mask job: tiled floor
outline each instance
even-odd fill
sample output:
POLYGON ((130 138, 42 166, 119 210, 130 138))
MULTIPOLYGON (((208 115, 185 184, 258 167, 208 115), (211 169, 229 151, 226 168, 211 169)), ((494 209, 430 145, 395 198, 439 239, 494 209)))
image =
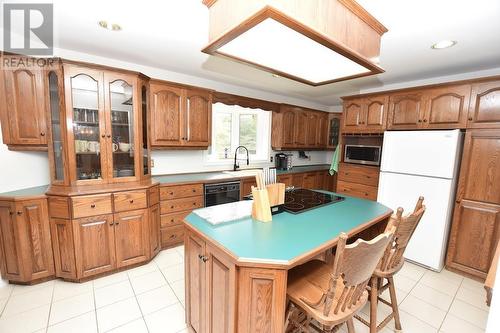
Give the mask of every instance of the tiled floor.
MULTIPOLYGON (((81 333, 104 332, 130 332, 134 333, 151 332, 173 333, 186 332, 184 318, 184 286, 183 247, 163 251, 150 263, 132 270, 115 274, 82 284, 69 283, 58 280, 48 282, 34 286, 14 286, 0 280, 0 333, 44 332, 81 333)), ((447 271, 439 273, 432 272, 406 262, 403 270, 395 277, 404 333, 466 333, 485 332, 488 309, 484 303, 485 293, 481 284, 447 271)), ((358 333, 368 332, 367 328, 359 322, 354 322, 358 333)), ((380 317, 389 311, 389 307, 379 304, 380 317)), ((391 332, 394 326, 391 322, 384 333, 391 332)), ((368 307, 364 307, 362 315, 368 318, 368 307)))

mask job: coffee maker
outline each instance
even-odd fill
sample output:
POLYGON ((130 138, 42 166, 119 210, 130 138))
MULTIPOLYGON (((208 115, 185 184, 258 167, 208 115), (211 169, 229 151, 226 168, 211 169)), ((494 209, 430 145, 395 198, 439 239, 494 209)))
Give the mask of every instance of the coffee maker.
POLYGON ((275 161, 276 169, 281 170, 288 170, 292 169, 292 154, 279 153, 275 155, 275 161))

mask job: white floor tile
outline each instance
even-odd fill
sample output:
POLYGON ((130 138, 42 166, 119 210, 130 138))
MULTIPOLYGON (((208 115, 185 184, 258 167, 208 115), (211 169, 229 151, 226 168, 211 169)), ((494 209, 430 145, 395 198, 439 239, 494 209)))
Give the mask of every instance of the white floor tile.
POLYGON ((130 278, 135 294, 137 295, 150 290, 158 288, 167 284, 166 280, 160 271, 155 271, 150 273, 136 277, 132 277, 130 278))
POLYGON ((410 293, 410 295, 414 296, 442 310, 447 312, 453 300, 453 297, 427 286, 421 283, 419 283, 414 287, 410 293))
POLYGON ((30 333, 41 329, 46 327, 47 325, 50 307, 50 305, 49 304, 17 314, 10 317, 0 319, 0 332, 5 333, 30 333))
POLYGON ((126 271, 129 277, 135 277, 143 275, 154 271, 158 271, 159 269, 158 265, 153 261, 151 261, 151 262, 145 265, 134 268, 126 271))
POLYGON ((120 326, 108 332, 117 333, 148 333, 148 330, 145 322, 143 318, 142 318, 135 320, 122 326, 120 326))
POLYGON ((94 289, 98 289, 106 286, 128 280, 128 276, 126 271, 122 271, 122 272, 115 273, 104 277, 99 278, 93 281, 94 287, 94 289))
POLYGON ((7 297, 0 299, 0 315, 1 315, 4 308, 9 298, 7 297))
MULTIPOLYGON (((400 289, 396 288, 396 297, 398 304, 402 304, 400 303, 407 297, 408 293, 400 289)), ((391 302, 389 289, 387 289, 379 296, 382 298, 387 301, 391 302)))
POLYGON ((169 249, 167 250, 161 251, 154 259, 157 265, 161 268, 167 267, 183 263, 183 257, 174 249, 169 249))
POLYGON ((464 278, 464 279, 461 286, 472 291, 483 292, 484 294, 484 284, 481 282, 468 278, 464 278))
POLYGON ((143 315, 145 315, 156 311, 171 305, 177 303, 178 301, 177 297, 168 285, 162 287, 148 291, 136 296, 143 315))
POLYGON ((426 272, 419 282, 427 286, 437 290, 450 296, 454 297, 462 281, 458 278, 450 278, 446 276, 445 270, 443 270, 442 273, 438 273, 430 271, 426 272))
POLYGON ((105 332, 117 327, 121 326, 125 324, 134 320, 142 317, 140 310, 135 297, 133 297, 128 299, 114 303, 99 309, 97 309, 97 313, 98 325, 99 332, 105 332))
POLYGON ((451 314, 448 314, 445 319, 440 330, 441 332, 446 333, 483 333, 484 330, 474 325, 451 314))
POLYGON ((31 285, 15 285, 11 295, 13 296, 18 295, 20 295, 28 292, 37 291, 41 289, 53 288, 55 283, 55 279, 50 281, 44 282, 39 284, 31 285))
POLYGON ((402 329, 402 332, 407 333, 437 333, 438 330, 427 323, 419 319, 414 316, 409 314, 404 311, 400 311, 400 317, 402 329))
POLYGON ((79 316, 78 316, 48 327, 47 333, 69 333, 67 332, 76 333, 97 333, 97 327, 95 311, 91 311, 79 316))
POLYGON ((89 281, 84 283, 78 283, 68 282, 61 280, 56 280, 54 287, 54 292, 53 301, 57 301, 66 298, 70 297, 75 296, 93 291, 93 281, 89 281))
POLYGON ((400 310, 401 310, 406 312, 437 329, 441 326, 446 314, 446 312, 411 295, 410 295, 401 303, 400 310))
POLYGON ((14 285, 10 284, 8 284, 8 282, 4 280, 0 280, 0 299, 7 298, 10 296, 14 288, 14 285))
POLYGON ((185 282, 184 280, 180 280, 170 284, 170 286, 179 300, 182 301, 185 299, 185 282))
POLYGON ((399 273, 394 276, 394 281, 395 287, 405 292, 409 293, 417 283, 417 279, 411 279, 399 273))
POLYGON ((186 328, 184 308, 178 303, 158 311, 145 316, 145 320, 150 333, 176 333, 185 328, 186 328))
POLYGON ((183 245, 176 247, 175 249, 184 259, 185 252, 184 245, 183 245))
POLYGON ((459 289, 456 298, 472 305, 481 309, 485 311, 489 311, 489 307, 486 304, 486 292, 483 287, 482 290, 474 290, 466 288, 462 285, 459 289))
POLYGON ((410 262, 406 261, 403 266, 402 269, 396 274, 404 275, 404 276, 413 280, 418 280, 424 275, 427 270, 423 267, 417 265, 410 262))
POLYGON ((177 265, 166 267, 162 269, 161 270, 166 279, 169 283, 172 283, 184 279, 184 264, 177 264, 177 265))
POLYGON ((94 297, 92 292, 84 294, 75 296, 58 301, 53 303, 52 306, 50 316, 49 325, 52 325, 86 313, 95 309, 94 302, 94 297))
POLYGON ((470 323, 485 330, 486 327, 488 312, 475 307, 458 299, 455 299, 450 309, 449 313, 470 323))
POLYGON ((129 279, 121 282, 103 287, 95 290, 95 297, 96 307, 99 308, 134 296, 134 293, 130 284, 129 279))
MULTIPOLYGON (((2 314, 2 318, 10 316, 51 303, 52 296, 53 290, 53 286, 44 286, 46 287, 35 289, 31 289, 30 291, 16 294, 17 295, 12 294, 8 301, 2 314)), ((14 292, 16 289, 14 287, 14 292)))

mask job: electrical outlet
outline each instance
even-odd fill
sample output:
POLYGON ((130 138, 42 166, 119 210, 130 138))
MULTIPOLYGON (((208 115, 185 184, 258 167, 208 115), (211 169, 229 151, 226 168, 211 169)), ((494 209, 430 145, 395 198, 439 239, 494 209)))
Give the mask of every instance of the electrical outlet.
POLYGON ((154 159, 151 159, 151 168, 154 168, 154 159))
POLYGON ((272 163, 274 158, 272 157, 274 156, 270 156, 270 162, 272 163))

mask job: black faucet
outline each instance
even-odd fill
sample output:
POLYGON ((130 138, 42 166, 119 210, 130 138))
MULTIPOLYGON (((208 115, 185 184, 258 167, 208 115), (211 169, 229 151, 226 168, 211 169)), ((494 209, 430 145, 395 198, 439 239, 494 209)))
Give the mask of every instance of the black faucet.
POLYGON ((237 161, 237 153, 239 149, 240 148, 244 148, 246 150, 247 160, 247 165, 249 165, 249 153, 248 149, 244 146, 238 146, 235 151, 234 162, 233 171, 237 171, 239 167, 239 165, 237 161))

